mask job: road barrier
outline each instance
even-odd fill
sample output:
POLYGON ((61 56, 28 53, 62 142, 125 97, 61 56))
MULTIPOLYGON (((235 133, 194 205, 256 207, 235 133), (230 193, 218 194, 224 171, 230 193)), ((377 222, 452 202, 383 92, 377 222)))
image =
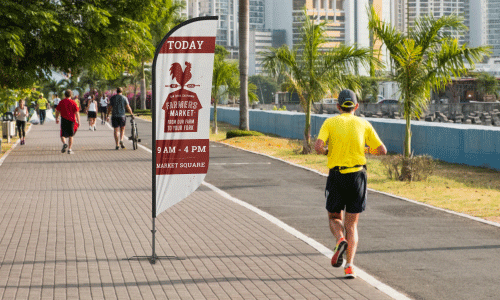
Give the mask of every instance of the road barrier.
MULTIPOLYGON (((412 150, 416 156, 426 154, 443 161, 474 166, 482 166, 494 169, 500 170, 500 127, 492 127, 462 124, 442 123, 431 123, 423 121, 412 121, 412 150)), ((277 135, 282 137, 294 139, 304 139, 305 113, 282 111, 266 111, 249 109, 250 130, 277 135)), ((403 147, 405 132, 405 121, 401 120, 370 118, 364 118, 371 123, 390 152, 403 153, 403 147)), ((217 121, 239 126, 239 108, 217 108, 217 121)), ((324 121, 333 115, 313 115, 311 117, 311 136, 317 136, 324 121)), ((213 106, 211 112, 211 120, 213 117, 213 106)))

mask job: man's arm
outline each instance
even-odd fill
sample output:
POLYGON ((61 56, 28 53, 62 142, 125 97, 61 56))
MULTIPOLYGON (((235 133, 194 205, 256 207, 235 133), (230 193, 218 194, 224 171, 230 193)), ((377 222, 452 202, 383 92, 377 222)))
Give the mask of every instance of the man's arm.
POLYGON ((112 111, 113 107, 112 105, 109 105, 107 106, 106 119, 109 120, 109 115, 112 111))
POLYGON ((328 154, 328 150, 326 148, 325 150, 325 145, 323 140, 319 139, 317 139, 315 145, 315 150, 317 154, 326 155, 328 154))
POLYGON ((134 119, 134 115, 132 109, 131 108, 127 103, 126 108, 128 111, 132 116, 134 119))
POLYGON ((56 109, 55 118, 56 124, 60 123, 59 122, 59 117, 60 113, 58 109, 56 109))
POLYGON ((365 153, 369 153, 375 155, 383 155, 387 154, 387 150, 384 144, 381 144, 380 146, 375 149, 371 149, 370 147, 366 147, 365 149, 365 153))
POLYGON ((78 110, 75 112, 75 118, 78 125, 80 124, 80 114, 78 110))

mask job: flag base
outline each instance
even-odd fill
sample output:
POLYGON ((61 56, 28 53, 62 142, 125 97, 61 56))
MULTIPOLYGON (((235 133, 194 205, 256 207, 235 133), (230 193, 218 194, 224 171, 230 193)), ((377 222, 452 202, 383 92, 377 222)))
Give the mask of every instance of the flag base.
POLYGON ((124 259, 127 260, 143 260, 147 259, 151 264, 155 264, 156 262, 156 260, 165 259, 169 259, 184 260, 185 258, 174 256, 159 256, 155 255, 153 256, 134 256, 130 258, 124 259))
POLYGON ((180 258, 175 256, 160 256, 156 255, 155 248, 155 235, 156 231, 155 226, 155 217, 153 217, 152 222, 153 229, 151 230, 152 234, 152 255, 150 256, 134 256, 124 260, 139 260, 148 259, 151 264, 155 264, 156 260, 165 259, 171 259, 184 260, 184 258, 180 258))

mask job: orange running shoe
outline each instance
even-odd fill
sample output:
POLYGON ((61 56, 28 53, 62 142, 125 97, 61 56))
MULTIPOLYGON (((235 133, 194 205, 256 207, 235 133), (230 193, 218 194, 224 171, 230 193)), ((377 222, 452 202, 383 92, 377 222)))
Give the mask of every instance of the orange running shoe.
POLYGON ((349 279, 353 279, 357 277, 356 273, 354 271, 352 266, 350 266, 344 269, 345 277, 345 278, 349 279))
POLYGON ((342 266, 343 262, 343 255, 345 251, 347 248, 347 241, 344 239, 346 238, 341 238, 337 243, 336 248, 335 246, 334 254, 332 258, 331 263, 333 267, 338 267, 342 266))

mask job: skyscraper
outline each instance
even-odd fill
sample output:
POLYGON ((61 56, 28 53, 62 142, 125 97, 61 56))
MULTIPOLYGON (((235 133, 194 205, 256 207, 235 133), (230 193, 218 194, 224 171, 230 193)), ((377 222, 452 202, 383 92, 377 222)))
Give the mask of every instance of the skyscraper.
MULTIPOLYGON (((458 15, 464 17, 464 22, 467 26, 470 17, 466 14, 469 8, 468 0, 392 0, 394 5, 393 9, 395 13, 394 23, 399 30, 407 32, 408 27, 414 28, 416 19, 420 17, 427 16, 438 18, 449 15, 458 15)), ((454 31, 449 33, 456 37, 461 44, 468 41, 469 35, 467 31, 461 32, 454 31)))

